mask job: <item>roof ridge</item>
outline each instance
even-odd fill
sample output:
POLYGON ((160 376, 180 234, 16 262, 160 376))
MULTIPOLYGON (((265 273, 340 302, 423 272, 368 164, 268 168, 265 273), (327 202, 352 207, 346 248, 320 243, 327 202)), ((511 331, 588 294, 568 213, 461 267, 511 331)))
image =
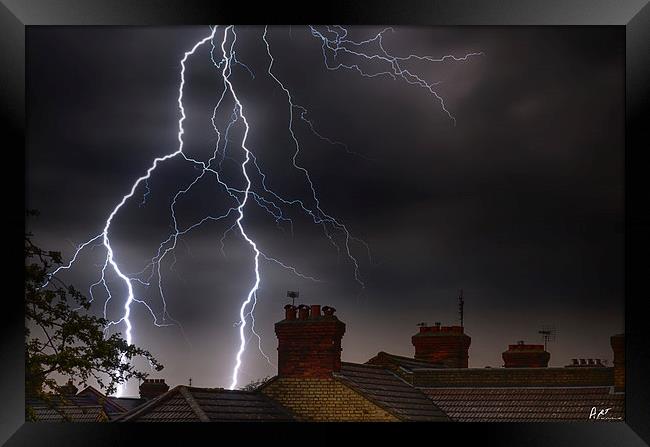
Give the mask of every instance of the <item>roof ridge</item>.
POLYGON ((419 360, 414 358, 414 357, 405 356, 394 354, 385 351, 381 351, 377 354, 384 354, 393 357, 401 358, 410 360, 428 363, 430 363, 423 360, 419 360))
MULTIPOLYGON (((110 396, 105 395, 100 391, 88 384, 83 390, 79 391, 76 395, 77 396, 81 395, 83 392, 88 391, 96 395, 100 399, 105 400, 108 404, 116 406, 124 412, 128 412, 128 409, 124 407, 117 402, 109 399, 110 396)), ((100 401, 100 405, 104 406, 100 401)))
POLYGON ((167 400, 177 392, 182 385, 179 385, 156 397, 156 398, 149 400, 143 404, 132 409, 114 419, 114 421, 120 421, 118 422, 128 421, 135 417, 140 415, 146 410, 158 404, 167 400))
MULTIPOLYGON (((436 369, 440 368, 439 364, 425 360, 417 359, 413 357, 405 356, 394 354, 389 353, 385 351, 379 351, 375 356, 368 360, 368 362, 376 358, 384 356, 397 361, 403 360, 417 364, 418 366, 412 367, 409 369, 436 369)), ((397 366, 403 367, 401 364, 397 366)), ((375 366, 381 366, 380 364, 375 366)), ((365 364, 370 365, 366 362, 365 364)))
POLYGON ((416 387, 411 383, 407 381, 397 374, 387 369, 386 371, 387 371, 398 379, 410 386, 412 388, 418 390, 421 394, 425 394, 423 392, 416 387))
POLYGON ((187 387, 181 384, 178 388, 180 393, 185 399, 189 405, 201 422, 210 422, 210 419, 205 412, 204 412, 196 401, 187 387))
POLYGON ((219 387, 197 387, 185 385, 178 385, 188 390, 197 391, 233 391, 231 390, 226 390, 225 388, 219 387))
POLYGON ((367 364, 363 363, 345 362, 344 363, 342 360, 341 365, 349 365, 362 367, 366 368, 385 369, 383 366, 379 365, 367 364))

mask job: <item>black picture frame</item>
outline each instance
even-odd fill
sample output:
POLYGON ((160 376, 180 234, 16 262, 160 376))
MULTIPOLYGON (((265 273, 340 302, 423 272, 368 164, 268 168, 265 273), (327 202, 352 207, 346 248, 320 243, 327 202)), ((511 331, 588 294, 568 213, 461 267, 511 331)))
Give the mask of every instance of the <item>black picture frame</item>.
POLYGON ((650 340, 646 327, 644 280, 648 272, 647 254, 650 250, 650 223, 648 195, 650 178, 645 172, 650 140, 648 105, 650 101, 650 7, 647 0, 512 0, 490 1, 452 0, 399 0, 305 2, 304 7, 291 4, 189 0, 0 0, 0 96, 2 107, 3 188, 4 222, 10 228, 4 233, 6 258, 5 284, 10 285, 3 297, 0 356, 2 362, 0 440, 8 445, 120 445, 166 443, 174 438, 188 442, 234 442, 238 436, 244 442, 349 442, 351 436, 377 437, 386 442, 453 442, 462 444, 537 446, 570 445, 609 446, 646 445, 650 443, 650 340), (564 25, 577 26, 600 25, 624 27, 626 40, 625 255, 626 417, 624 422, 599 423, 585 422, 489 424, 300 424, 288 425, 186 424, 49 424, 24 422, 24 311, 18 288, 22 268, 17 259, 22 251, 17 233, 24 230, 25 194, 17 186, 21 180, 25 186, 25 129, 30 117, 25 105, 25 37, 26 26, 51 25, 192 25, 227 22, 287 24, 309 22, 321 23, 428 25, 462 26, 471 25, 564 25))

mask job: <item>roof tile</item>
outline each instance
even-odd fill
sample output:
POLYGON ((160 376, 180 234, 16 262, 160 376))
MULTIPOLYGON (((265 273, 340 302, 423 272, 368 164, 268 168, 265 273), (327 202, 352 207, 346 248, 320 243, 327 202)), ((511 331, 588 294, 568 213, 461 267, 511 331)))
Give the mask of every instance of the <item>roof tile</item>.
POLYGON ((282 407, 261 393, 255 392, 226 390, 219 388, 198 388, 183 386, 177 386, 160 396, 118 418, 119 421, 165 421, 169 422, 194 421, 290 421, 294 418, 282 407))
POLYGON ((421 392, 391 372, 381 367, 370 365, 365 365, 349 363, 342 363, 341 371, 335 376, 380 406, 406 421, 448 421, 449 419, 442 410, 438 407, 421 392))
POLYGON ((558 420, 588 420, 594 406, 598 411, 608 409, 606 416, 607 420, 621 420, 624 416, 624 395, 620 393, 612 393, 609 387, 540 388, 539 388, 421 388, 447 415, 456 421, 485 422, 549 421, 558 420))

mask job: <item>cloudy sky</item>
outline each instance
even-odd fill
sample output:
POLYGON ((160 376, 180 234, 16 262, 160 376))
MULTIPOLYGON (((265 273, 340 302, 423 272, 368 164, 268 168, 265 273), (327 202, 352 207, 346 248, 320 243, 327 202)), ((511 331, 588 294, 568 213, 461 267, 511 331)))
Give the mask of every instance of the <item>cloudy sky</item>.
MULTIPOLYGON (((368 243, 350 242, 350 253, 359 264, 358 280, 341 231, 319 225, 297 206, 283 204, 279 223, 249 196, 242 225, 264 253, 320 281, 304 280, 276 263, 262 260, 255 326, 262 338, 261 346, 274 364, 277 344, 272 325, 282 318, 287 290, 300 290, 300 302, 334 306, 347 329, 343 342, 343 360, 363 362, 380 351, 412 356, 410 338, 419 322, 457 324, 456 291, 465 289, 465 331, 471 336, 470 367, 501 366, 501 351, 515 341, 542 342, 537 332, 543 325, 555 325, 559 336, 550 346, 551 365, 562 366, 575 357, 612 359, 609 336, 623 330, 623 249, 624 37, 621 29, 592 27, 522 27, 396 28, 383 34, 382 45, 390 55, 454 56, 483 52, 464 61, 405 60, 399 66, 432 84, 456 122, 445 113, 439 100, 425 89, 385 75, 365 77, 353 69, 327 70, 320 41, 305 26, 269 27, 267 37, 274 60, 273 73, 291 93, 293 102, 305 108, 316 132, 338 144, 317 137, 294 108, 293 129, 301 147, 296 163, 308 170, 324 212, 346 226, 351 236, 368 243)), ((40 245, 73 256, 76 246, 100 233, 110 213, 156 158, 178 150, 178 93, 182 55, 211 32, 207 27, 31 27, 28 31, 28 96, 27 205, 42 212, 30 225, 40 245)), ((237 217, 234 212, 227 218, 209 221, 183 235, 161 263, 162 284, 171 326, 154 327, 152 315, 143 304, 132 304, 133 342, 151 351, 166 367, 160 374, 171 386, 192 380, 196 386, 229 386, 239 339, 239 308, 254 280, 252 251, 236 229, 228 232, 237 217)), ((250 128, 246 145, 266 176, 266 187, 288 200, 301 200, 310 211, 316 206, 304 173, 291 164, 296 148, 289 131, 289 108, 286 94, 268 72, 270 60, 260 27, 238 27, 231 78, 250 128)), ((174 230, 170 205, 177 192, 187 188, 201 172, 196 165, 178 156, 159 165, 146 185, 143 181, 112 221, 109 234, 120 270, 147 281, 152 268, 140 274, 174 230)), ((233 113, 233 97, 227 93, 214 119, 222 135, 219 141, 210 120, 224 88, 221 70, 214 66, 207 41, 186 62, 184 153, 190 158, 207 162, 219 144, 213 167, 232 189, 245 188, 242 172, 244 124, 240 118, 224 136, 233 113)), ((207 217, 224 215, 243 195, 230 196, 210 173, 179 198, 174 209, 180 231, 207 217)), ((101 246, 86 248, 63 278, 85 291, 99 279, 107 251, 101 246)), ((275 373, 251 337, 239 376, 240 384, 275 373)), ((356 64, 368 75, 393 69, 383 60, 326 52, 330 66, 356 64)), ((110 269, 105 277, 113 298, 105 305, 109 319, 122 317, 126 288, 110 269)), ((134 282, 137 298, 147 303, 161 324, 163 304, 155 274, 147 286, 134 282)), ((349 39, 359 42, 375 36, 382 28, 349 26, 349 39)), ((107 296, 102 287, 95 287, 92 313, 102 314, 107 296)), ((252 189, 270 201, 250 163, 252 189)), ((375 42, 350 48, 373 55, 381 51, 375 42)), ((216 32, 214 57, 218 63, 224 31, 216 32)), ((126 394, 137 394, 137 383, 131 383, 126 394)))

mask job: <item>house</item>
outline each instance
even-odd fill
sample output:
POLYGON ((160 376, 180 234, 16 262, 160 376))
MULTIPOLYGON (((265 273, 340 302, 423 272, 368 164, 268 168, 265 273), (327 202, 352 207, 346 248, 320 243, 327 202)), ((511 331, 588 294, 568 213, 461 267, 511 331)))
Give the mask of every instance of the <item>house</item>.
POLYGON ((278 338, 278 375, 260 387, 259 391, 277 401, 292 412, 297 420, 306 421, 448 421, 449 417, 421 391, 390 370, 372 365, 355 364, 341 361, 341 343, 346 325, 336 317, 334 308, 326 306, 321 309, 321 305, 301 306, 286 305, 285 310, 285 319, 275 324, 275 332, 278 338))
POLYGON ((42 400, 35 401, 28 399, 26 403, 28 408, 29 419, 35 422, 105 422, 109 420, 102 407, 98 405, 82 406, 71 404, 67 404, 57 403, 53 404, 47 403, 42 400))
POLYGON ((60 394, 56 396, 28 397, 25 402, 30 415, 36 422, 61 422, 65 421, 78 422, 103 422, 112 420, 124 413, 146 402, 147 398, 128 398, 107 396, 90 385, 78 392, 71 380, 65 385, 61 387, 60 394))
POLYGON ((624 414, 624 339, 623 334, 610 337, 614 355, 614 367, 606 367, 600 360, 576 361, 564 367, 548 367, 550 355, 542 345, 528 345, 521 341, 509 347, 502 355, 504 362, 503 368, 467 368, 468 351, 471 339, 460 326, 436 326, 422 326, 419 333, 411 337, 415 349, 414 358, 398 356, 383 352, 368 360, 367 364, 385 368, 394 372, 410 384, 424 393, 454 421, 473 422, 531 422, 546 421, 623 420, 624 414))
POLYGON ((219 388, 199 388, 182 385, 167 391, 159 386, 156 397, 151 389, 143 394, 143 386, 155 386, 165 382, 160 379, 151 379, 141 386, 141 395, 149 393, 151 399, 144 404, 116 418, 116 422, 146 421, 183 422, 246 421, 265 422, 322 421, 449 421, 448 417, 421 391, 414 387, 398 375, 382 367, 351 363, 341 361, 341 341, 346 326, 334 315, 335 308, 315 306, 286 306, 286 319, 276 324, 276 332, 279 340, 278 375, 265 383, 257 391, 226 390, 219 388))
POLYGON ((288 422, 294 419, 292 414, 278 404, 261 393, 249 391, 227 390, 220 388, 202 388, 180 385, 148 401, 144 404, 116 418, 115 422, 288 422))
POLYGON ((91 386, 88 386, 76 394, 75 398, 77 402, 82 402, 82 399, 90 405, 101 405, 109 420, 113 420, 120 415, 146 402, 146 398, 130 398, 107 396, 98 390, 91 386))
POLYGON ((278 343, 278 374, 253 391, 201 388, 181 385, 170 389, 163 379, 145 379, 140 386, 140 398, 109 398, 90 386, 78 393, 70 382, 65 402, 59 402, 55 410, 40 403, 35 406, 39 420, 63 420, 133 422, 214 422, 218 421, 253 422, 325 421, 338 422, 449 422, 615 421, 624 419, 624 334, 610 337, 615 360, 610 368, 598 360, 574 359, 571 365, 549 367, 550 355, 544 345, 528 344, 521 341, 511 345, 502 353, 503 368, 468 368, 471 339, 463 326, 421 325, 419 331, 410 338, 415 351, 413 357, 395 355, 381 351, 363 364, 341 361, 342 341, 347 326, 335 316, 336 310, 330 306, 285 305, 285 318, 274 325, 278 343))
POLYGON ((61 388, 60 395, 45 395, 37 397, 26 397, 26 404, 28 419, 38 422, 104 422, 110 420, 103 405, 94 399, 88 399, 87 396, 80 396, 76 395, 77 389, 70 380, 68 383, 61 388))
POLYGON ((341 342, 346 326, 334 316, 334 309, 317 305, 295 307, 288 304, 285 308, 285 319, 275 324, 275 331, 278 338, 278 375, 260 388, 261 392, 271 397, 293 412, 298 420, 319 421, 465 421, 472 422, 503 421, 618 420, 624 418, 624 335, 612 336, 611 342, 614 353, 614 367, 606 367, 601 361, 577 362, 564 367, 549 367, 550 354, 543 345, 515 343, 502 353, 503 368, 467 368, 471 339, 462 326, 421 325, 419 332, 410 338, 415 351, 413 358, 381 352, 362 365, 340 361, 341 342))

